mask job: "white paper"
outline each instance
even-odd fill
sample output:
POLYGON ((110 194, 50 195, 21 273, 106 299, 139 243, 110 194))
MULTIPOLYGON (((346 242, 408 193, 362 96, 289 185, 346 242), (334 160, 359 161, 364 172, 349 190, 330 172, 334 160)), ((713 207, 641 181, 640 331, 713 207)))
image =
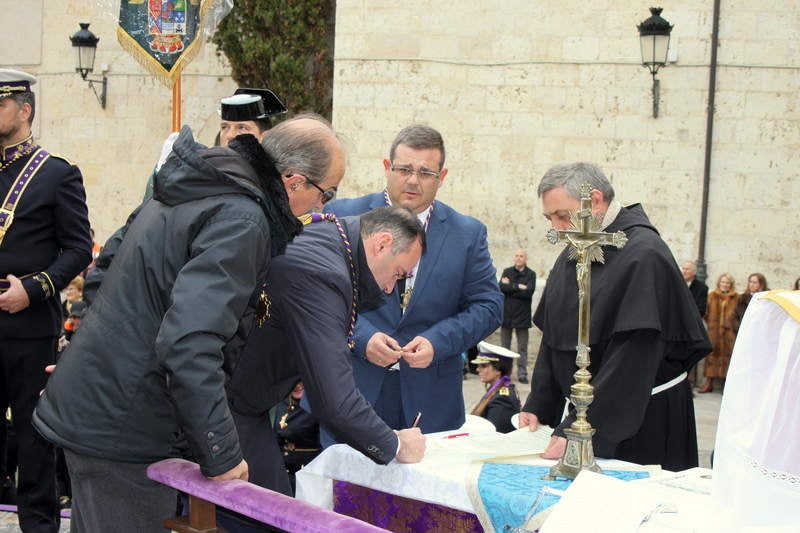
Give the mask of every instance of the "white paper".
POLYGON ((540 533, 569 533, 577 531, 590 531, 594 533, 617 533, 636 532, 644 521, 659 508, 661 502, 659 497, 646 490, 640 485, 632 485, 627 482, 608 476, 587 471, 582 471, 567 489, 540 530, 540 533))

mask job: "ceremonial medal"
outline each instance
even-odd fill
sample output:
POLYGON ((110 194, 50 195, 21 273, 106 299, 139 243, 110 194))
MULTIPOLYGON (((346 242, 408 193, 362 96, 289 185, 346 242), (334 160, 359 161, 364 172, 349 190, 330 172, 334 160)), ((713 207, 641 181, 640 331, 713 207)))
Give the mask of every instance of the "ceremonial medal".
POLYGON ((288 425, 287 420, 289 412, 283 414, 279 421, 279 427, 280 429, 284 429, 289 426, 288 425))
POLYGON ((258 327, 262 327, 265 322, 270 318, 271 302, 265 290, 265 287, 263 287, 259 295, 256 313, 256 319, 258 327))
POLYGON ((409 288, 404 291, 403 292, 401 296, 401 308, 405 310, 408 305, 410 300, 413 293, 413 288, 409 288))

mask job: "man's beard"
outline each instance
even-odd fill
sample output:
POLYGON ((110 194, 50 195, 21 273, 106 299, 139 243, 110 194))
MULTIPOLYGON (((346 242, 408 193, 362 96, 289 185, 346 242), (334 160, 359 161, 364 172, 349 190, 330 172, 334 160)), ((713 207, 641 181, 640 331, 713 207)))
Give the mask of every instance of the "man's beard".
POLYGON ((18 140, 23 140, 18 138, 19 134, 20 136, 21 127, 15 124, 11 124, 4 128, 5 127, 0 126, 0 146, 6 147, 11 143, 18 140))

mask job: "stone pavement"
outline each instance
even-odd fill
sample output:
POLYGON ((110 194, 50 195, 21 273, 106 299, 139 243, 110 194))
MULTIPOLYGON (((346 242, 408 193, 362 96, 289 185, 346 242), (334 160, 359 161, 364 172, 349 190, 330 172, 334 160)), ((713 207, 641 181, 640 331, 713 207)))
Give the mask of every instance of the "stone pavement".
MULTIPOLYGON (((697 427, 700 467, 710 467, 710 453, 714 445, 718 415, 722 396, 720 392, 716 391, 711 393, 695 395, 695 408, 697 427)), ((464 394, 467 413, 471 410, 483 394, 484 389, 477 375, 469 374, 464 383, 464 394)), ((8 513, 0 513, 0 533, 19 533, 16 514, 8 513)), ((530 390, 530 385, 523 385, 515 382, 523 403, 530 390)), ((69 520, 62 520, 61 532, 69 532, 69 520)))

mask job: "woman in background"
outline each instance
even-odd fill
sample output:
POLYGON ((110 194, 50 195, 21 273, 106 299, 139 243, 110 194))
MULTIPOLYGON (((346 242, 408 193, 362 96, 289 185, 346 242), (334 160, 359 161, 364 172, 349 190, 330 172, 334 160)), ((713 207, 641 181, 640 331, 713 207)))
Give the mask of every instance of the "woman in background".
POLYGON ((745 312, 751 300, 753 294, 760 292, 769 290, 765 276, 760 273, 753 273, 748 278, 748 282, 747 289, 738 297, 736 305, 732 314, 730 326, 735 335, 738 334, 739 328, 745 312))
POLYGON ((730 326, 730 320, 735 308, 738 295, 734 290, 735 286, 733 277, 728 272, 719 276, 716 288, 709 293, 707 309, 705 318, 708 326, 708 334, 713 346, 713 351, 705 358, 705 371, 706 381, 703 387, 697 390, 698 394, 712 392, 714 378, 725 379, 735 339, 735 334, 730 326))

